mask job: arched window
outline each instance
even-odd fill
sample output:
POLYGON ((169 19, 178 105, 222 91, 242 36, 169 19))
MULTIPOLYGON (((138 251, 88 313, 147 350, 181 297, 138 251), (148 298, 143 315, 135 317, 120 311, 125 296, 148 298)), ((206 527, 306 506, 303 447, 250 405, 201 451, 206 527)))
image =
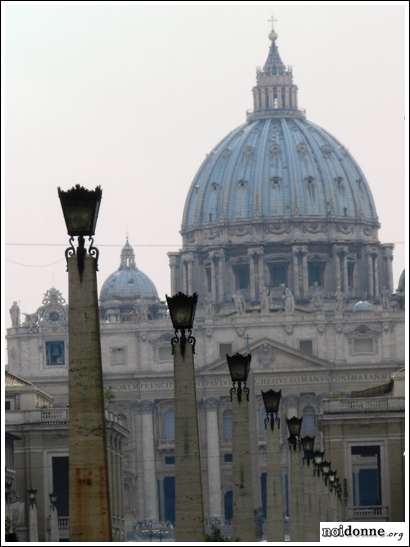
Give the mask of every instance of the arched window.
POLYGON ((223 415, 223 440, 229 443, 232 439, 232 415, 231 411, 226 411, 223 415))
POLYGON ((167 410, 163 416, 163 439, 168 442, 174 441, 175 437, 175 415, 173 410, 167 410))
POLYGON ((311 436, 316 436, 316 420, 315 409, 311 406, 306 406, 303 411, 303 417, 301 433, 302 437, 306 435, 311 436))

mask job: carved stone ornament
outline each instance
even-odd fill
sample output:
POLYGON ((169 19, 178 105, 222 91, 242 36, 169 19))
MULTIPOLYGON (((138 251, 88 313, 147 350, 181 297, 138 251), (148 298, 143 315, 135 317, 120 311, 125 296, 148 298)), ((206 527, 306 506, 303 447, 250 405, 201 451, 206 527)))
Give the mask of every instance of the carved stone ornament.
POLYGON ((269 223, 271 224, 267 224, 264 226, 264 230, 266 233, 279 234, 288 233, 292 230, 289 223, 269 223))
POLYGON ((336 223, 336 230, 341 233, 345 234, 349 234, 353 233, 354 229, 353 225, 349 224, 342 223, 338 223, 337 225, 336 223))
POLYGON ((285 332, 290 335, 292 334, 294 330, 294 326, 292 325, 285 325, 284 328, 285 328, 285 332))
POLYGON ((345 334, 352 334, 356 336, 368 336, 374 334, 380 334, 383 328, 381 324, 361 324, 357 325, 353 324, 354 325, 345 325, 343 330, 345 334))
POLYGON ((323 232, 325 231, 324 226, 320 223, 303 223, 301 226, 301 231, 307 233, 316 233, 323 232))
POLYGON ((257 359, 257 363, 263 368, 269 368, 269 367, 273 362, 275 358, 274 352, 272 347, 268 344, 262 344, 258 349, 256 353, 257 359))
POLYGON ((325 324, 322 323, 317 325, 317 330, 319 334, 323 334, 325 332, 326 328, 326 324, 325 324))
POLYGON ((239 237, 247 235, 251 233, 251 228, 248 224, 243 226, 235 226, 228 229, 228 234, 232 236, 239 236, 239 237))
POLYGON ((245 334, 246 330, 246 328, 244 327, 239 327, 234 325, 234 328, 236 333, 238 337, 243 338, 245 334))

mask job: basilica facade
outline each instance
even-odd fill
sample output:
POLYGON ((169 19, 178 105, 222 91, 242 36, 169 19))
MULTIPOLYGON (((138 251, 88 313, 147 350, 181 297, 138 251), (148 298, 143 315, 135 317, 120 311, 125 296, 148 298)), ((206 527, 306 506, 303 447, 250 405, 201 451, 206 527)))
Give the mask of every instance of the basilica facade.
MULTIPOLYGON (((370 406, 347 405, 353 393, 365 393, 373 386, 387 386, 404 365, 404 272, 397 290, 393 287, 393 244, 379 242, 378 232, 380 225, 369 183, 348 149, 324 129, 307 120, 305 112, 298 108, 298 91, 291 69, 283 63, 278 50, 277 35, 272 29, 268 56, 262 69, 258 69, 253 94, 254 107, 243 124, 229 133, 207 154, 189 189, 182 218, 182 250, 169 254, 171 291, 199 295, 193 334, 196 338, 195 364, 205 510, 206 518, 229 522, 232 516, 232 412, 229 391, 231 384, 225 354, 249 352, 253 355, 249 380, 254 509, 258 515, 266 512, 266 449, 261 390, 282 389, 282 418, 293 413, 303 417, 303 429, 315 435, 317 446, 337 454, 339 476, 345 479, 345 502, 352 518, 360 507, 383 507, 382 518, 400 520, 403 500, 398 490, 396 443, 401 427, 377 428, 378 421, 400 423, 404 416, 404 394, 395 390, 381 393, 397 401, 378 416, 371 431, 353 429, 352 408, 363 418, 370 406), (337 407, 339 424, 348 419, 350 426, 334 434, 328 412, 337 407)), ((101 338, 104 381, 111 395, 110 410, 120 416, 128 431, 123 470, 124 514, 129 528, 139 521, 175 521, 174 386, 171 348, 172 326, 166 308, 150 278, 140 270, 128 238, 121 252, 118 269, 105 280, 100 292, 101 338)), ((25 378, 52 396, 56 407, 65 407, 68 400, 67 307, 59 291, 50 288, 38 310, 20 321, 18 305, 11 308, 13 326, 7 331, 8 371, 25 378)), ((282 426, 282 470, 285 517, 288 513, 292 487, 288 479, 287 433, 282 426)))

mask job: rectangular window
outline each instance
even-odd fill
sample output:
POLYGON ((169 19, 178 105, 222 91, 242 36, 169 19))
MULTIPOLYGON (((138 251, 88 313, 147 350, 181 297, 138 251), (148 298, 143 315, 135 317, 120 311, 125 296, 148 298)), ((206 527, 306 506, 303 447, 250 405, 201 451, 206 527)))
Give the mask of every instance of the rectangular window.
POLYGON ((354 288, 354 273, 355 263, 351 261, 348 261, 347 267, 348 273, 348 289, 351 290, 354 288))
POLYGON ((222 358, 226 358, 226 354, 232 355, 232 343, 222 343, 220 344, 219 345, 219 356, 222 358))
POLYGON ((270 276, 271 286, 274 287, 279 287, 283 285, 286 286, 288 285, 287 278, 288 272, 288 268, 287 264, 283 263, 274 263, 269 265, 270 276))
POLYGON ((323 283, 324 263, 320 262, 309 262, 308 265, 308 277, 309 287, 314 287, 316 282, 318 286, 322 287, 323 283))
POLYGON ((110 349, 111 363, 112 366, 119 366, 124 365, 126 364, 125 353, 125 348, 123 347, 111 347, 110 349))
POLYGON ((207 290, 210 294, 212 290, 211 271, 211 267, 207 266, 205 269, 206 279, 207 286, 207 290))
POLYGON ((171 345, 169 342, 169 344, 161 346, 158 351, 159 361, 162 362, 167 362, 172 360, 172 352, 171 345))
POLYGON ((380 447, 376 445, 372 446, 353 446, 351 450, 352 466, 353 502, 355 506, 379 506, 382 504, 381 493, 381 475, 380 452, 380 447))
POLYGON ((6 400, 5 403, 5 408, 6 412, 7 410, 11 410, 11 402, 10 400, 6 400))
POLYGON ((224 463, 232 463, 233 460, 232 453, 225 453, 224 456, 224 463))
POLYGON ((167 455, 169 456, 165 456, 165 464, 168 465, 174 465, 175 463, 175 456, 171 455, 167 455))
POLYGON ((359 337, 361 338, 354 338, 353 341, 353 353, 356 354, 370 354, 374 353, 374 346, 373 339, 371 338, 365 338, 359 337))
POLYGON ((247 289, 249 288, 250 284, 249 264, 238 264, 233 267, 235 275, 236 290, 247 289))
POLYGON ((311 340, 300 340, 299 343, 299 347, 300 351, 306 354, 311 355, 313 354, 313 341, 311 340))
POLYGON ((46 344, 46 360, 47 366, 65 366, 65 360, 64 341, 47 341, 46 344))

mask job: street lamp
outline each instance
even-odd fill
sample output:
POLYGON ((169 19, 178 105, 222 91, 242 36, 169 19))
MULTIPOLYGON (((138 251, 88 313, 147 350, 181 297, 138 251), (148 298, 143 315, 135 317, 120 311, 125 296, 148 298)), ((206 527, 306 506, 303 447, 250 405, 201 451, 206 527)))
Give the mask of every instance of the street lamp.
POLYGON ((321 465, 321 469, 325 484, 326 486, 328 483, 328 478, 330 473, 331 467, 331 466, 330 462, 326 461, 323 461, 321 465))
POLYGON ((57 499, 57 495, 53 492, 49 494, 50 504, 53 509, 56 505, 57 499))
POLYGON ((337 474, 335 470, 330 470, 328 478, 329 480, 329 485, 330 491, 333 491, 334 485, 335 485, 336 475, 337 474))
POLYGON ((66 259, 77 254, 77 262, 81 280, 84 267, 84 258, 86 254, 84 243, 84 237, 88 237, 91 242, 88 253, 96 258, 96 268, 98 272, 98 257, 99 253, 97 248, 93 247, 93 237, 95 230, 102 194, 101 186, 97 186, 93 192, 77 184, 76 186, 67 191, 63 191, 58 187, 58 193, 63 212, 68 234, 70 237, 70 247, 65 251, 66 259), (74 237, 78 237, 78 247, 76 252, 73 243, 74 237))
POLYGON ((198 298, 197 292, 190 296, 186 295, 180 291, 177 294, 171 297, 166 296, 167 303, 171 319, 175 333, 175 337, 171 340, 173 355, 175 348, 175 344, 180 343, 182 352, 184 354, 186 342, 192 343, 193 353, 195 353, 195 339, 192 335, 193 324, 198 298), (186 337, 185 331, 188 330, 188 340, 186 337), (179 333, 180 338, 177 337, 179 333))
POLYGON ((313 455, 314 469, 314 473, 316 476, 320 476, 321 470, 321 465, 324 459, 324 451, 316 450, 313 455))
POLYGON ((35 489, 31 488, 27 490, 30 504, 30 506, 32 506, 36 503, 36 499, 37 489, 35 489))
POLYGON ((264 404, 265 408, 266 416, 264 421, 265 429, 269 423, 272 431, 273 431, 275 422, 279 430, 280 425, 279 408, 281 397, 281 390, 277 391, 271 389, 265 392, 261 391, 264 404))
POLYGON ((303 460, 303 464, 306 460, 307 465, 309 466, 314 457, 314 447, 315 437, 309 436, 304 436, 302 439, 302 445, 304 453, 303 460))
POLYGON ((102 196, 101 186, 97 186, 94 190, 89 190, 77 184, 66 192, 58 188, 58 194, 64 217, 70 245, 65 252, 68 273, 69 289, 68 323, 69 389, 70 422, 69 427, 69 465, 70 469, 69 492, 70 534, 71 541, 111 541, 112 535, 108 485, 108 466, 106 448, 100 330, 100 322, 98 304, 97 276, 99 251, 92 245, 102 196), (85 236, 90 240, 88 252, 85 248, 85 236), (76 249, 73 244, 75 236, 79 241, 76 249))
POLYGON ((239 404, 242 399, 242 390, 246 395, 247 402, 249 399, 249 388, 245 385, 249 374, 251 359, 251 354, 244 355, 237 353, 231 356, 226 353, 226 357, 233 386, 230 391, 231 402, 234 393, 236 393, 239 404))
POLYGON ((300 435, 303 418, 298 418, 294 416, 293 418, 287 419, 287 423, 289 434, 288 441, 289 445, 289 449, 294 449, 292 450, 300 449, 301 440, 300 435))
POLYGON ((195 341, 192 331, 198 297, 197 292, 190 296, 178 291, 173 297, 166 296, 170 316, 175 333, 171 340, 172 352, 174 359, 175 411, 175 441, 176 463, 175 473, 176 513, 176 542, 205 541, 204 525, 202 482, 200 456, 196 390, 194 363, 195 341))

